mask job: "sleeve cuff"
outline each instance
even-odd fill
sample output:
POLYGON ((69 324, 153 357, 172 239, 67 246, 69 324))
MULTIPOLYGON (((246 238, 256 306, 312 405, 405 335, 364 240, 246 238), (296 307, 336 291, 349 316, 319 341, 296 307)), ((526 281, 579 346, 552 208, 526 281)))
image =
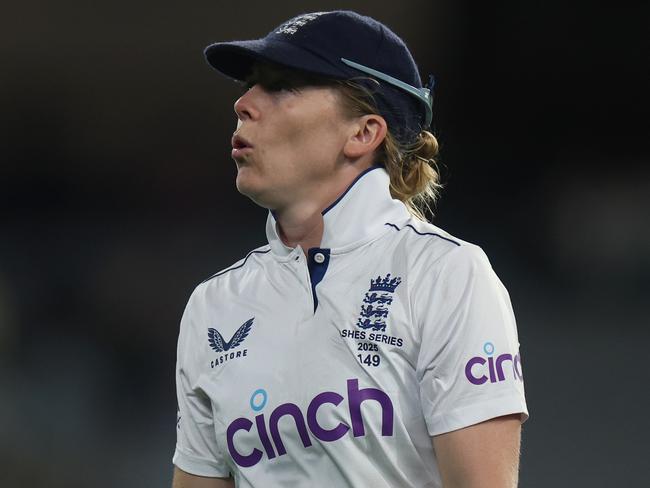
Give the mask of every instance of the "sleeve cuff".
POLYGON ((174 465, 183 471, 193 475, 206 477, 227 478, 231 476, 230 470, 225 464, 212 460, 189 455, 183 452, 177 447, 174 453, 172 461, 174 465))
POLYGON ((429 435, 433 436, 449 432, 473 425, 494 418, 506 415, 520 413, 522 425, 529 417, 528 411, 525 400, 519 395, 492 399, 486 401, 455 409, 451 411, 438 414, 425 418, 429 435))

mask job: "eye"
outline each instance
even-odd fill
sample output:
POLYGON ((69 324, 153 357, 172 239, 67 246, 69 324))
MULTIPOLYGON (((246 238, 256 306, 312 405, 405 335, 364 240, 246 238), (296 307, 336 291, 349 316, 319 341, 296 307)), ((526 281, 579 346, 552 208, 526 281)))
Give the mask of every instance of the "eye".
POLYGON ((298 90, 295 85, 290 82, 286 80, 273 80, 271 81, 261 82, 262 87, 266 90, 270 92, 290 91, 294 92, 298 90))

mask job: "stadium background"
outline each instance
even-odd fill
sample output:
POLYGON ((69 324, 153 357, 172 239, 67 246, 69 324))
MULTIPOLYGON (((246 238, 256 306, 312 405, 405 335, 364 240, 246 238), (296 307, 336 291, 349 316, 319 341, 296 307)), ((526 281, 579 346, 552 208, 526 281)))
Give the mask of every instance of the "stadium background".
POLYGON ((523 430, 521 487, 635 487, 647 483, 647 373, 650 273, 650 179, 647 122, 647 58, 640 33, 647 30, 648 4, 618 2, 616 7, 558 1, 471 2, 466 0, 375 2, 170 2, 48 2, 38 0, 8 5, 0 21, 0 474, 1 486, 96 487, 169 487, 175 434, 174 359, 178 322, 187 298, 198 282, 263 244, 266 213, 236 192, 229 143, 235 120, 231 106, 239 90, 212 72, 202 60, 202 48, 212 41, 256 37, 299 12, 346 7, 371 15, 388 24, 407 41, 424 75, 436 74, 435 125, 442 147, 446 187, 434 222, 458 236, 482 246, 510 292, 517 317, 531 418, 523 430))

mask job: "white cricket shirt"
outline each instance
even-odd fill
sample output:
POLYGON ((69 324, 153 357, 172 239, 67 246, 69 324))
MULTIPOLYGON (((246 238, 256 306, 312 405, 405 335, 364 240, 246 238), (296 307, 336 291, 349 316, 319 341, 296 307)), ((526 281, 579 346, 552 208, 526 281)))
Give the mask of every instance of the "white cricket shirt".
POLYGON ((192 293, 181 322, 176 375, 179 410, 174 464, 188 473, 211 477, 234 476, 237 487, 441 487, 441 482, 431 437, 499 416, 520 412, 523 422, 528 418, 516 326, 509 297, 482 250, 410 215, 403 203, 390 197, 388 173, 381 167, 373 167, 363 173, 324 213, 324 231, 321 247, 308 250, 308 259, 300 247, 286 247, 278 236, 275 219, 270 211, 266 228, 269 244, 254 250, 243 259, 200 284, 192 293))

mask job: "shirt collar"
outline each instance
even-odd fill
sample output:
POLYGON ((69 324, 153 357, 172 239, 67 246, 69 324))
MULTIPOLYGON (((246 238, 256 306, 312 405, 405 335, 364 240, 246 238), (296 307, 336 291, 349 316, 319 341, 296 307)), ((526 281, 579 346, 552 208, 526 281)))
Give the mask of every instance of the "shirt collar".
MULTIPOLYGON (((390 179, 386 170, 380 166, 373 166, 358 175, 348 188, 330 205, 323 211, 324 227, 323 236, 320 247, 326 249, 331 249, 333 254, 347 252, 376 238, 390 228, 385 223, 401 224, 411 216, 402 201, 393 199, 389 189, 390 179)), ((271 210, 269 212, 266 225, 266 234, 273 254, 280 258, 286 258, 296 253, 297 249, 286 246, 282 241, 277 231, 277 223, 271 210)))

